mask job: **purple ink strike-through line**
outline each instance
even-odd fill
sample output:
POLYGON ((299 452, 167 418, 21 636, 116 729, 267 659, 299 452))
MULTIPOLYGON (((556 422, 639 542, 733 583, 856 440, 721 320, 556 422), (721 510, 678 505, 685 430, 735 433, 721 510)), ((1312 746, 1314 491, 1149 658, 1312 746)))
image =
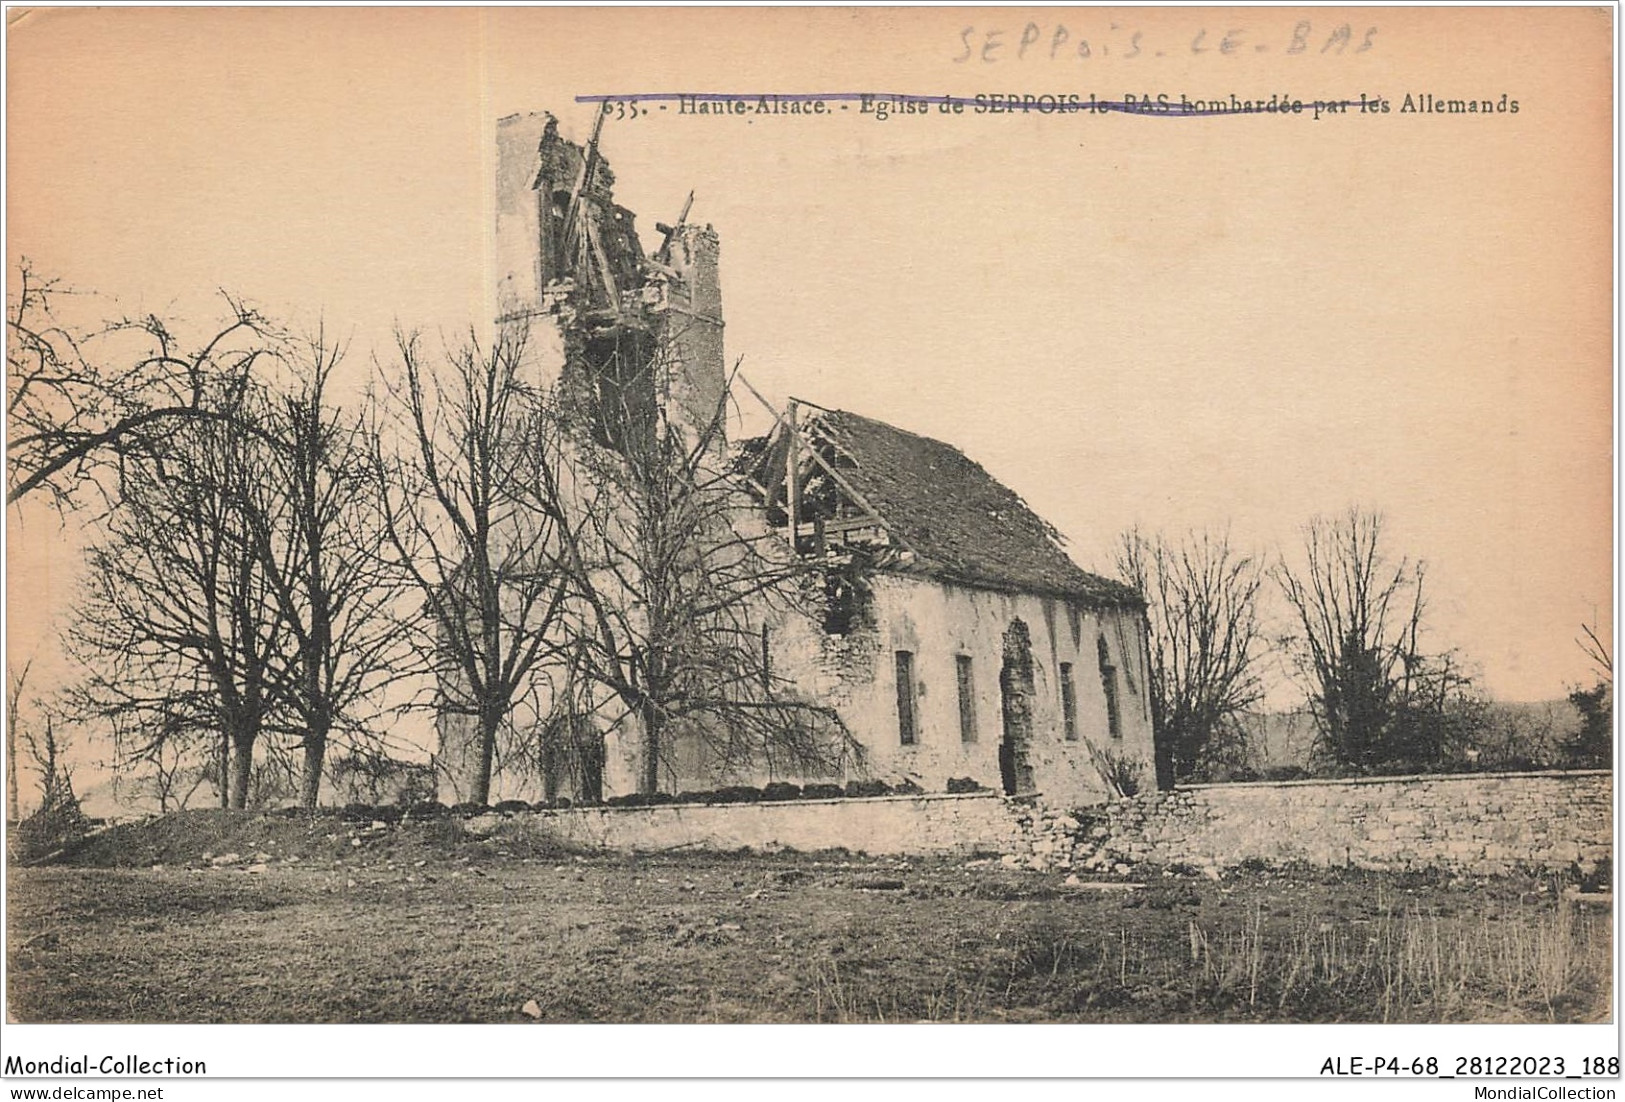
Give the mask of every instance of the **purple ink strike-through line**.
MULTIPOLYGON (((606 103, 619 101, 670 102, 683 100, 713 102, 761 100, 770 97, 780 102, 843 101, 873 100, 895 102, 900 101, 951 106, 977 106, 977 101, 972 97, 939 96, 868 92, 804 93, 749 93, 741 94, 708 92, 704 93, 659 93, 610 95, 600 94, 575 96, 577 103, 606 103)), ((1169 117, 1189 117, 1286 113, 1291 112, 1239 111, 1230 109, 1185 107, 1175 103, 1129 103, 1125 101, 1094 100, 1055 104, 1045 111, 1036 103, 1012 102, 1005 98, 996 114, 1073 114, 1115 112, 1134 115, 1169 117)))

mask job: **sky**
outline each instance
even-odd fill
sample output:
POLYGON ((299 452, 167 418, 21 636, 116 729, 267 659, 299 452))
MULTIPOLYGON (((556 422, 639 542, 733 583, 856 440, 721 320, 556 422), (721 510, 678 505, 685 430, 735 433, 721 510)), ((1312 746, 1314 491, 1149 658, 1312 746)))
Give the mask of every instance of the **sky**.
MULTIPOLYGON (((574 97, 678 92, 995 94, 1303 101, 1306 113, 1181 117, 1115 113, 869 114, 694 117, 644 101, 640 117, 607 121, 601 145, 648 244, 694 189, 692 215, 720 234, 727 354, 765 395, 851 410, 956 444, 1058 526, 1082 566, 1108 572, 1120 532, 1224 528, 1259 556, 1291 555, 1308 518, 1357 506, 1384 513, 1393 553, 1428 563, 1433 647, 1458 647, 1501 699, 1550 699, 1595 676, 1575 640, 1585 622, 1612 631, 1612 17, 1606 9, 772 10, 82 9, 13 12, 7 46, 7 256, 94 294, 107 313, 156 312, 208 332, 226 289, 296 327, 321 323, 350 340, 350 383, 387 370, 396 326, 455 337, 490 320, 494 121, 515 111, 552 111, 577 141, 590 131, 594 108, 574 97), (1467 116, 1401 109, 1428 96, 1508 102, 1509 111, 1467 116), (1311 118, 1314 100, 1354 100, 1351 111, 1311 118), (1361 95, 1390 109, 1360 112, 1361 95)), ((8 511, 8 660, 38 656, 44 681, 68 676, 50 641, 72 599, 76 534, 33 506, 8 511)))

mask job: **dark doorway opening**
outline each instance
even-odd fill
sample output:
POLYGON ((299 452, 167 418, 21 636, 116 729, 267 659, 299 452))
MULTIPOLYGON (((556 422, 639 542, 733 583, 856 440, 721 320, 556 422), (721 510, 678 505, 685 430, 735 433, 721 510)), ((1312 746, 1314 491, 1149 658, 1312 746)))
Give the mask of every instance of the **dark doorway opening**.
POLYGON ((1033 730, 1034 673, 1029 632, 1026 624, 1018 618, 1012 622, 1003 639, 1003 663, 1000 674, 1002 734, 999 750, 1001 780, 1005 795, 1016 795, 1034 792, 1036 787, 1028 756, 1033 730))
POLYGON ((604 735, 586 716, 562 713, 549 718, 542 732, 540 758, 544 795, 549 804, 555 801, 567 790, 576 804, 600 804, 603 799, 603 777, 607 755, 604 735))

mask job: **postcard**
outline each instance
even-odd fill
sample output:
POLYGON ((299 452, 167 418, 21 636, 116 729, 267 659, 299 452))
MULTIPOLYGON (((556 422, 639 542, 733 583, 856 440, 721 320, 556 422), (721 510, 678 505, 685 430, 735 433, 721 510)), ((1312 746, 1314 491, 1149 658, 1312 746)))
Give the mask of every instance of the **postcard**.
POLYGON ((1606 7, 984 8, 12 8, 7 11, 6 1082, 249 1096, 291 1075, 427 1097, 437 1078, 896 1076, 1378 1080, 1543 1082, 1577 1100, 1617 1073, 1613 762, 1616 12, 1606 7))

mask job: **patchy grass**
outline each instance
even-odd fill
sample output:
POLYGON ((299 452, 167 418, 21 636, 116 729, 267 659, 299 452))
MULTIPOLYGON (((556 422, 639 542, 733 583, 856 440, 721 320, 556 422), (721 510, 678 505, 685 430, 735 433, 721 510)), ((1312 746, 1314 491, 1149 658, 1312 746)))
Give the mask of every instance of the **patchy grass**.
POLYGON ((638 858, 576 854, 508 831, 477 840, 452 821, 382 828, 317 819, 202 812, 104 834, 76 853, 77 866, 11 870, 8 886, 11 1012, 21 1021, 319 1022, 515 1021, 529 1016, 551 1021, 1565 1021, 1606 1019, 1610 998, 1610 914, 1562 898, 1559 884, 1536 877, 1471 880, 1349 872, 1252 870, 1222 882, 1163 875, 1134 890, 1067 885, 1062 876, 1012 872, 984 862, 873 860, 840 855, 668 855, 638 858))

